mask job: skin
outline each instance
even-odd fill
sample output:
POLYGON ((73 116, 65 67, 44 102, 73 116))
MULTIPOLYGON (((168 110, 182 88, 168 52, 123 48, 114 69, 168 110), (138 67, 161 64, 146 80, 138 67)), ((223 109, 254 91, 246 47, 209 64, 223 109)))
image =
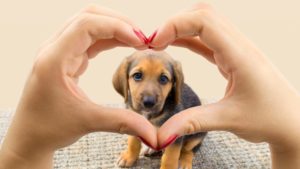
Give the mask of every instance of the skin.
POLYGON ((3 143, 0 153, 0 168, 52 168, 53 153, 57 149, 72 144, 82 136, 92 131, 105 131, 125 133, 141 136, 154 147, 158 147, 164 144, 168 138, 175 134, 179 136, 201 131, 220 130, 229 131, 249 141, 256 142, 269 142, 271 152, 273 168, 300 168, 300 122, 300 98, 298 93, 271 63, 264 54, 260 51, 240 33, 228 21, 206 4, 197 4, 190 9, 186 10, 166 21, 160 28, 154 40, 147 45, 133 33, 132 28, 136 27, 127 18, 110 10, 91 6, 81 12, 73 18, 54 36, 42 46, 26 84, 14 118, 3 143), (175 45, 187 48, 203 56, 218 67, 221 73, 229 82, 223 99, 216 103, 186 110, 168 120, 157 132, 149 122, 137 114, 130 111, 103 107, 95 104, 87 98, 77 85, 77 81, 87 67, 88 60, 101 51, 118 46, 128 46, 143 50, 149 45, 156 50, 161 50, 170 45, 175 45), (115 119, 112 124, 111 119, 115 119))

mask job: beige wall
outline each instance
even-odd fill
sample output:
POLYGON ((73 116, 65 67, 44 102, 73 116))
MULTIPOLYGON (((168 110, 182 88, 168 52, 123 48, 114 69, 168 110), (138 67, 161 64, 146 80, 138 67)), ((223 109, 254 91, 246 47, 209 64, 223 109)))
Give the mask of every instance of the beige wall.
MULTIPOLYGON (((109 0, 78 0, 74 1, 52 0, 47 1, 29 0, 23 1, 12 0, 1 2, 0 9, 0 78, 0 108, 15 107, 18 102, 23 86, 35 56, 35 54, 40 44, 50 36, 71 16, 81 8, 90 3, 94 3, 112 8, 125 14, 139 24, 146 34, 150 34, 155 29, 167 18, 181 9, 199 1, 192 0, 188 1, 160 0, 145 1, 137 0, 122 0, 117 1, 109 0)), ((228 0, 224 1, 210 0, 209 2, 225 15, 245 34, 262 49, 295 87, 300 90, 299 64, 300 58, 300 9, 299 11, 300 1, 293 0, 287 1, 256 0, 246 1, 228 0)), ((113 89, 111 83, 111 78, 114 71, 117 66, 124 57, 132 53, 133 49, 118 48, 102 53, 96 58, 91 61, 90 66, 84 76, 81 78, 80 85, 93 100, 98 103, 120 103, 122 100, 113 89)), ((177 59, 181 61, 187 81, 201 97, 222 97, 226 82, 219 74, 215 66, 208 63, 207 61, 185 49, 169 47, 167 51, 177 59)))

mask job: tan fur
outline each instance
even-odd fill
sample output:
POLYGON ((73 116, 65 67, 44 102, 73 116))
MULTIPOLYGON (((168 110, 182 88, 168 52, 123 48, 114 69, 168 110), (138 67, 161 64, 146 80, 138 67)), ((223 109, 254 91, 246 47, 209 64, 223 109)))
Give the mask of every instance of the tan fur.
POLYGON ((128 86, 127 71, 129 63, 129 59, 125 58, 127 59, 124 59, 120 66, 118 68, 116 72, 113 77, 113 85, 115 89, 118 93, 124 97, 125 102, 127 101, 128 97, 128 86))
POLYGON ((181 151, 180 158, 180 167, 178 168, 187 169, 192 169, 192 162, 194 155, 193 151, 181 151))
POLYGON ((201 144, 203 140, 203 138, 197 138, 193 139, 188 139, 190 140, 183 145, 183 150, 190 151, 192 151, 193 148, 199 144, 201 144))
POLYGON ((178 169, 178 160, 180 155, 181 149, 181 144, 171 144, 166 148, 164 153, 162 157, 161 164, 161 165, 160 169, 178 169))
POLYGON ((172 65, 174 65, 174 72, 175 70, 174 74, 176 79, 175 84, 176 91, 175 93, 176 103, 179 104, 177 103, 181 102, 181 91, 180 91, 182 87, 184 79, 182 78, 184 77, 182 71, 181 64, 178 62, 176 62, 172 65))
MULTIPOLYGON (((122 166, 125 167, 129 167, 133 165, 136 160, 138 159, 141 148, 141 142, 137 137, 133 136, 129 136, 128 139, 128 149, 121 153, 121 155, 120 159, 122 163, 121 167, 122 166)), ((119 161, 119 166, 120 164, 120 162, 119 161)))
POLYGON ((194 138, 196 139, 191 139, 185 143, 182 147, 181 153, 180 156, 180 168, 187 169, 192 169, 192 162, 194 155, 193 148, 199 144, 201 144, 203 140, 203 138, 194 138))
MULTIPOLYGON (((162 117, 163 119, 166 115, 167 114, 163 112, 161 115, 151 119, 150 122, 153 124, 158 124, 162 117)), ((155 126, 158 127, 160 126, 155 126)))
POLYGON ((136 104, 141 104, 140 102, 142 101, 141 97, 142 97, 141 93, 147 94, 156 93, 158 94, 157 98, 157 102, 161 104, 160 108, 162 108, 164 104, 164 101, 171 89, 173 85, 171 81, 165 85, 160 85, 157 80, 161 75, 162 74, 166 75, 169 79, 172 79, 172 76, 170 72, 165 68, 163 64, 160 60, 153 59, 149 59, 143 58, 145 59, 140 60, 138 65, 135 66, 129 73, 129 82, 130 90, 133 101, 133 107, 137 107, 138 105, 136 104), (143 72, 143 79, 141 82, 137 82, 132 78, 133 74, 139 72, 143 72))
POLYGON ((132 96, 134 107, 140 104, 141 99, 139 98, 141 97, 140 93, 146 89, 148 93, 154 92, 159 93, 157 102, 161 102, 161 108, 163 107, 165 99, 173 86, 172 81, 171 81, 166 85, 159 85, 157 82, 158 77, 163 73, 165 75, 171 80, 174 80, 172 77, 171 72, 165 67, 164 63, 171 62, 174 69, 175 82, 175 97, 176 103, 180 102, 181 93, 181 89, 183 84, 183 76, 181 66, 179 62, 173 60, 167 53, 163 52, 147 51, 149 53, 160 56, 163 61, 155 59, 142 58, 138 61, 139 63, 128 72, 129 66, 133 61, 137 60, 138 56, 145 55, 146 51, 139 51, 126 58, 120 65, 115 73, 113 77, 113 85, 117 92, 124 97, 125 103, 128 98, 128 91, 130 91, 132 96), (145 78, 141 83, 137 83, 133 80, 132 75, 138 71, 143 71, 145 78))

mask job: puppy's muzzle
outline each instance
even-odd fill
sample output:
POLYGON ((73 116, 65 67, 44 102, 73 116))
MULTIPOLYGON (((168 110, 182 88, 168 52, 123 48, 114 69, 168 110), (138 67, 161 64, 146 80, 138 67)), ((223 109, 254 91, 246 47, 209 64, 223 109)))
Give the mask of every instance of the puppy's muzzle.
POLYGON ((143 99, 143 105, 144 107, 149 109, 154 107, 154 106, 156 103, 156 98, 153 96, 144 96, 143 99))

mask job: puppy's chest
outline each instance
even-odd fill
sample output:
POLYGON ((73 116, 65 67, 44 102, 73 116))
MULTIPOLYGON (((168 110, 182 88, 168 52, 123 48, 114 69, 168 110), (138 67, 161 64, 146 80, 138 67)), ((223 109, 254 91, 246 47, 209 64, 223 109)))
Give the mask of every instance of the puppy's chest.
POLYGON ((133 111, 134 111, 139 114, 144 116, 151 124, 157 127, 158 127, 162 126, 164 122, 165 122, 174 115, 182 110, 182 105, 178 106, 175 105, 169 106, 170 105, 166 106, 165 107, 159 115, 154 116, 154 117, 149 114, 145 115, 145 113, 136 111, 131 108, 131 106, 127 106, 133 111))
POLYGON ((159 127, 166 121, 167 121, 167 118, 168 120, 171 116, 165 113, 163 113, 159 116, 151 118, 147 118, 154 126, 159 127))
POLYGON ((159 127, 170 118, 174 115, 176 114, 182 110, 183 110, 183 108, 181 104, 177 105, 172 105, 174 104, 165 106, 164 110, 160 114, 159 116, 147 118, 153 125, 159 127))
POLYGON ((142 112, 140 112, 134 111, 137 113, 143 116, 153 125, 159 128, 160 126, 172 116, 170 113, 162 112, 160 115, 153 117, 150 115, 151 116, 147 115, 146 115, 142 112))
POLYGON ((177 113, 177 111, 171 110, 165 110, 157 116, 153 117, 150 116, 146 117, 154 126, 158 127, 162 126, 164 122, 165 122, 170 118, 177 113))

